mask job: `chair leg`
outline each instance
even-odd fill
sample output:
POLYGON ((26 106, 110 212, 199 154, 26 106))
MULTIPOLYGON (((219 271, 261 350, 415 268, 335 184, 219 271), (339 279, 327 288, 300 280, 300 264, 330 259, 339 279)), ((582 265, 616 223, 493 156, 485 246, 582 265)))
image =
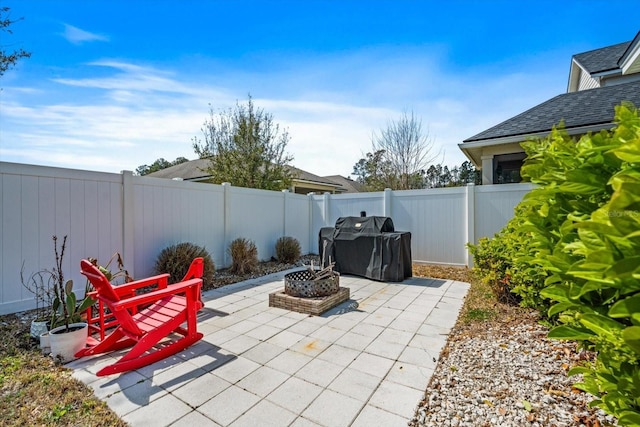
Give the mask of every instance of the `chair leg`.
POLYGON ((123 356, 120 360, 113 364, 105 367, 96 373, 97 376, 102 376, 120 373, 140 368, 156 362, 173 355, 185 349, 199 340, 203 337, 203 333, 196 333, 195 335, 182 338, 162 348, 155 350, 148 354, 141 355, 149 350, 148 344, 142 341, 138 342, 130 352, 123 356))
POLYGON ((120 328, 117 328, 103 340, 96 343, 95 339, 88 340, 88 344, 97 343, 94 345, 90 345, 82 349, 75 354, 75 357, 80 357, 98 354, 106 352, 114 351, 131 346, 134 342, 134 341, 126 337, 120 328))

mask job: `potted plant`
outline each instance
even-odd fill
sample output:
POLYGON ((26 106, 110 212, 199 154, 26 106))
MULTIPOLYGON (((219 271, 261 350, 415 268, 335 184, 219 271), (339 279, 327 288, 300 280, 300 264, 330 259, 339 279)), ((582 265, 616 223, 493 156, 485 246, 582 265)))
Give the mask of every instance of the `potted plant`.
POLYGON ((49 338, 52 356, 58 358, 65 363, 74 359, 74 355, 86 345, 88 324, 81 321, 81 315, 89 306, 93 305, 94 300, 87 296, 79 302, 73 290, 73 280, 65 281, 62 266, 64 254, 66 247, 67 236, 64 236, 59 252, 58 247, 57 236, 53 235, 56 265, 52 271, 54 286, 54 296, 49 334, 49 338))

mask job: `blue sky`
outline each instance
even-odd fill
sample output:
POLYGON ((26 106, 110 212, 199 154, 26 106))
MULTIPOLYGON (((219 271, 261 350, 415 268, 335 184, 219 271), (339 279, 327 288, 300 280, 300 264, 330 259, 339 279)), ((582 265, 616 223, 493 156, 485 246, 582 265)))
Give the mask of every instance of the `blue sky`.
POLYGON ((3 1, 11 10, 11 17, 25 19, 12 25, 13 35, 1 34, 0 45, 23 48, 33 53, 0 78, 0 161, 112 172, 131 170, 159 159, 195 158, 191 138, 203 136, 200 129, 210 110, 226 109, 251 94, 257 106, 270 113, 291 137, 287 149, 294 157, 293 165, 318 175, 351 174, 353 165, 371 149, 371 135, 408 110, 419 116, 444 164, 455 165, 466 160, 456 144, 549 98, 566 91, 571 55, 631 40, 640 29, 637 0, 579 1, 290 1, 3 1))

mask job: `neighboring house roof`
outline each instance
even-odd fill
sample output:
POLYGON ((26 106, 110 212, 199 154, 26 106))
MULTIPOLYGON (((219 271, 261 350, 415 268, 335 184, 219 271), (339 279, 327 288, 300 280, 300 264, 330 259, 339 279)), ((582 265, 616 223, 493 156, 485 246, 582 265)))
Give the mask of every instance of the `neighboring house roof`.
POLYGON ((297 168, 290 166, 289 168, 292 172, 294 176, 297 180, 302 181, 325 184, 337 187, 336 182, 319 176, 297 168))
MULTIPOLYGON (((614 107, 624 101, 628 101, 640 107, 640 81, 632 81, 632 82, 599 88, 567 93, 555 97, 520 114, 463 141, 465 143, 470 143, 499 138, 526 136, 547 133, 562 120, 566 129, 583 128, 593 126, 605 127, 613 123, 614 113, 614 107)), ((584 129, 587 131, 595 129, 584 129)))
MULTIPOLYGON (((209 159, 197 159, 176 165, 148 174, 147 176, 159 178, 174 179, 181 179, 187 181, 206 181, 210 176, 207 170, 209 166, 209 159)), ((322 177, 294 167, 288 166, 294 176, 294 183, 296 187, 304 187, 304 183, 309 184, 319 185, 327 190, 329 189, 339 192, 358 192, 358 190, 351 191, 346 178, 339 177, 346 181, 344 183, 330 177, 322 177)))
POLYGON ((364 191, 363 185, 358 182, 342 176, 338 175, 332 175, 330 176, 325 176, 324 178, 332 181, 341 186, 345 190, 344 193, 356 193, 364 191))
POLYGON ((582 68, 590 74, 598 73, 613 70, 617 70, 619 67, 619 61, 627 49, 631 44, 631 42, 625 42, 619 44, 574 55, 573 58, 582 68))
POLYGON ((188 181, 196 181, 208 179, 210 175, 207 171, 209 164, 209 159, 197 159, 176 165, 148 174, 147 176, 170 179, 179 178, 188 181))

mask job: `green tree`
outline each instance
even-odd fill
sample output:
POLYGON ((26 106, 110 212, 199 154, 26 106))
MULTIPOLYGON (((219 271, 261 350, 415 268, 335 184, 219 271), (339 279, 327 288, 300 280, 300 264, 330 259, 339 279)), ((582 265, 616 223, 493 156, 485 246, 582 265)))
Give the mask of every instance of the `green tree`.
POLYGON ((481 184, 481 176, 478 171, 473 164, 469 161, 464 161, 459 168, 459 175, 460 185, 465 185, 470 183, 481 184))
POLYGON ((228 182, 236 186, 272 190, 279 190, 289 188, 293 177, 289 164, 294 158, 285 152, 289 137, 286 130, 281 131, 279 125, 274 122, 272 115, 260 108, 256 108, 250 95, 245 105, 237 102, 234 108, 224 110, 217 114, 211 108, 209 119, 205 121, 203 128, 204 141, 193 137, 193 147, 198 157, 211 159, 208 171, 211 176, 211 182, 217 184, 228 182))
POLYGON ((389 189, 402 190, 424 187, 424 175, 428 167, 439 155, 434 149, 434 141, 423 131, 421 120, 412 113, 403 113, 398 120, 389 122, 386 128, 381 129, 379 133, 374 133, 372 137, 372 153, 382 152, 381 160, 385 167, 389 169, 390 175, 389 189))
POLYGON ((163 158, 159 158, 150 165, 142 165, 136 168, 136 174, 141 176, 145 175, 176 165, 184 163, 190 161, 184 157, 179 157, 172 162, 168 161, 163 158))
POLYGON ((463 186, 469 183, 474 183, 479 184, 480 175, 471 162, 465 161, 459 166, 455 166, 449 169, 449 166, 435 165, 431 165, 426 172, 424 178, 424 186, 427 188, 435 188, 448 187, 463 186))
POLYGON ((426 173, 425 182, 427 188, 435 188, 442 187, 441 180, 442 171, 442 167, 439 163, 438 165, 431 165, 428 169, 426 173))
POLYGON ((391 188, 394 183, 392 172, 389 164, 384 159, 384 150, 380 150, 373 153, 367 153, 365 157, 360 159, 353 167, 353 173, 356 177, 356 181, 360 183, 364 186, 365 191, 381 191, 387 188, 391 188))
MULTIPOLYGON (((21 48, 10 51, 5 49, 6 45, 2 44, 0 47, 0 78, 9 69, 15 66, 18 60, 24 58, 29 58, 32 54, 21 48)), ((10 34, 14 33, 9 27, 13 24, 23 19, 23 18, 16 20, 11 20, 10 15, 10 7, 0 7, 0 31, 10 34)))

